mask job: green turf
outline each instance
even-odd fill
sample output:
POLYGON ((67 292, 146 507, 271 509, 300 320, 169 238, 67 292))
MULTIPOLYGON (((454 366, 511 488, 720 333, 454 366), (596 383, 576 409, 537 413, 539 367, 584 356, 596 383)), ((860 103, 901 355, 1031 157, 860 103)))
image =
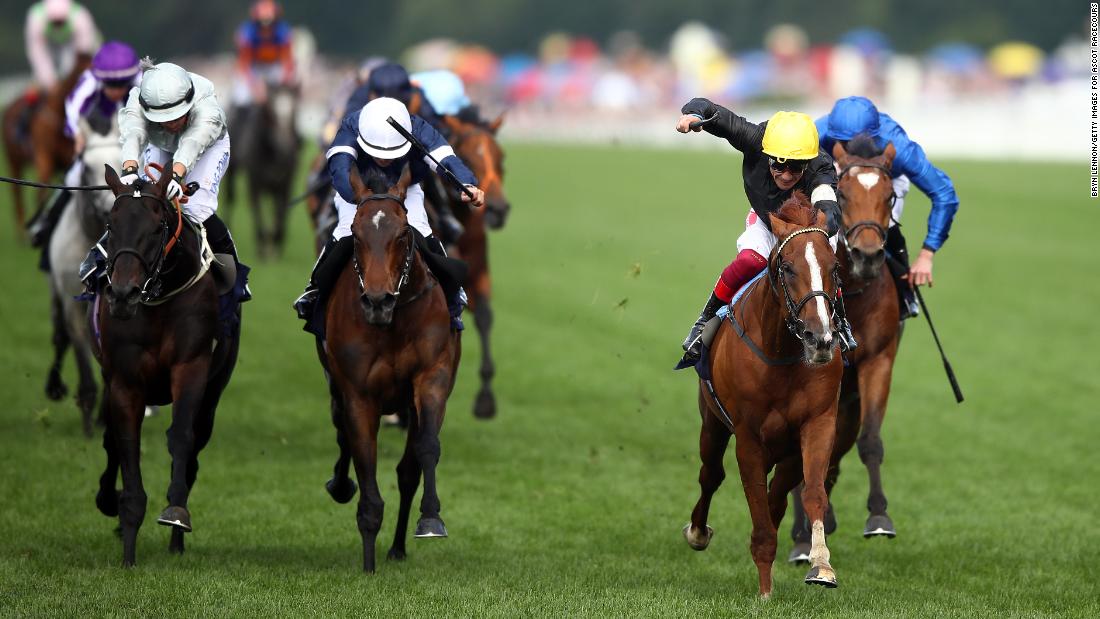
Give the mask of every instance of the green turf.
MULTIPOLYGON (((505 231, 492 235, 500 418, 486 423, 471 416, 479 353, 473 331, 467 331, 464 360, 443 433, 439 483, 448 540, 409 540, 409 560, 362 575, 354 505, 334 505, 322 488, 336 454, 323 381, 310 343, 289 308, 312 263, 304 215, 296 210, 290 252, 281 263, 252 262, 255 300, 245 307, 242 351, 190 502, 195 527, 185 557, 167 554, 168 530, 153 524, 167 488, 166 412, 146 422, 143 469, 151 504, 139 537, 137 569, 121 569, 121 545, 92 503, 104 457, 98 441, 82 439, 74 402, 51 403, 42 394, 49 353, 46 286, 30 249, 13 242, 9 197, 1 194, 0 259, 5 266, 0 304, 0 615, 298 615, 431 616, 498 615, 939 617, 1100 616, 1095 558, 1100 539, 1096 531, 1098 358, 1097 202, 1088 200, 1085 166, 942 162, 958 186, 963 205, 950 241, 936 261, 936 286, 926 294, 968 401, 956 407, 924 320, 910 324, 899 356, 885 429, 885 486, 899 534, 895 540, 862 540, 867 480, 857 456, 850 455, 834 497, 841 528, 829 540, 841 587, 833 591, 802 585, 805 569, 776 564, 774 599, 756 599, 756 572, 747 550, 749 521, 732 454, 726 459, 731 473, 711 509, 716 537, 707 553, 691 552, 679 534, 699 493, 694 375, 670 372, 683 336, 733 249, 746 206, 734 155, 511 145, 506 183, 515 209, 505 231)), ((380 485, 388 506, 378 551, 383 556, 392 535, 398 496, 393 468, 402 446, 401 434, 390 428, 381 437, 380 485)), ((911 194, 905 219, 911 247, 921 242, 927 199, 911 194)), ((255 250, 242 210, 233 222, 246 260, 255 250)), ((784 558, 790 546, 784 526, 779 552, 784 558)))

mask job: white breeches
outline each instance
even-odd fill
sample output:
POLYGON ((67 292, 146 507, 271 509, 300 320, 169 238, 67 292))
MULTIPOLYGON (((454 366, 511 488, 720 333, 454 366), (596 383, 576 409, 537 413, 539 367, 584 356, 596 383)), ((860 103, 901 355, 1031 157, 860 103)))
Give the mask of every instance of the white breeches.
MULTIPOLYGON (((182 205, 184 214, 194 221, 201 223, 216 212, 218 205, 218 190, 230 158, 230 140, 227 134, 206 149, 185 176, 184 184, 194 181, 199 183, 199 190, 182 205)), ((172 155, 150 144, 146 146, 139 166, 141 176, 150 180, 145 174, 144 166, 150 163, 165 165, 172 155)))
MULTIPOLYGON (((745 230, 738 238, 736 244, 738 253, 746 249, 752 250, 764 258, 768 258, 778 242, 776 237, 760 219, 750 207, 745 222, 745 230)), ((834 234, 828 239, 835 253, 838 239, 834 234)))
MULTIPOLYGON (((429 223, 424 204, 424 192, 420 184, 415 184, 408 189, 404 204, 407 211, 407 222, 426 237, 431 236, 433 232, 429 223)), ((333 234, 334 240, 339 240, 351 235, 351 227, 357 210, 357 206, 346 201, 337 193, 334 198, 338 213, 338 222, 333 234)), ((357 173, 354 169, 351 173, 357 173)))
POLYGON ((910 188, 910 182, 906 175, 900 175, 892 180, 893 187, 896 198, 892 211, 892 218, 891 227, 897 224, 893 222, 900 222, 904 204, 904 200, 910 188))

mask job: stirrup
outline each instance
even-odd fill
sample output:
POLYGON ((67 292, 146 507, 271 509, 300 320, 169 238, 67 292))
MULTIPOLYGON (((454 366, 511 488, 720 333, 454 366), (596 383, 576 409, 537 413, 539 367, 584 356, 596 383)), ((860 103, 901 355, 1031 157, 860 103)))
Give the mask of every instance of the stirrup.
POLYGON ((312 317, 313 309, 319 296, 319 289, 309 287, 293 302, 293 307, 296 311, 299 319, 304 320, 308 320, 312 317))

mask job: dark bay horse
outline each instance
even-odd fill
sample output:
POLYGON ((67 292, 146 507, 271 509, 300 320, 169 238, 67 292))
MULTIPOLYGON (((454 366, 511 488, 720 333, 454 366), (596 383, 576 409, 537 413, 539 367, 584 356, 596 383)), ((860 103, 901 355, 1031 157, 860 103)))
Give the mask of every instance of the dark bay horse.
POLYGON ((748 288, 731 311, 731 319, 723 320, 709 349, 713 392, 708 381, 700 380, 698 401, 702 422, 700 438, 701 467, 699 477, 701 495, 682 534, 694 550, 705 550, 714 531, 706 524, 712 497, 724 478, 723 456, 731 436, 736 435, 736 458, 753 525, 749 548, 759 572, 759 595, 769 597, 773 588, 771 572, 777 546, 777 529, 787 507, 787 494, 805 478, 803 500, 813 528, 812 567, 805 582, 836 587, 836 576, 830 564, 823 523, 828 500, 824 485, 834 438, 843 359, 834 352, 839 342, 836 325, 839 291, 836 260, 825 229, 826 215, 811 207, 805 195, 796 191, 770 219, 771 228, 779 242, 769 256, 768 271, 748 288), (768 485, 768 475, 774 466, 776 472, 768 485))
MULTIPOLYGON (((830 493, 837 480, 841 458, 856 444, 861 459, 868 470, 870 485, 867 505, 870 513, 864 528, 864 537, 885 536, 893 538, 897 533, 886 511, 887 501, 882 488, 881 469, 884 453, 881 433, 900 336, 899 311, 895 286, 885 263, 886 232, 890 224, 893 192, 889 169, 896 153, 892 142, 880 153, 872 140, 858 137, 849 143, 850 153, 838 142, 832 153, 841 170, 838 186, 844 232, 837 254, 841 269, 845 302, 853 329, 860 346, 847 355, 848 365, 844 370, 837 423, 837 436, 826 481, 826 490, 830 493)), ((802 507, 795 494, 792 534, 795 544, 789 557, 790 562, 803 562, 809 560, 810 532, 802 507)), ((835 527, 835 519, 829 518, 826 533, 835 527)))
POLYGON ((493 320, 488 254, 488 229, 502 229, 510 210, 510 204, 504 193, 503 184, 504 171, 503 166, 504 154, 495 136, 503 121, 503 115, 488 123, 465 122, 453 116, 445 116, 445 120, 453 135, 452 143, 456 153, 478 177, 481 189, 485 192, 486 203, 484 208, 469 208, 452 189, 448 191, 452 210, 465 229, 456 244, 457 255, 469 265, 469 303, 480 338, 482 354, 479 372, 481 385, 474 404, 474 414, 480 418, 490 418, 496 415, 496 403, 491 383, 496 372, 490 346, 490 336, 493 320))
POLYGON ((92 332, 100 332, 96 354, 101 363, 105 388, 104 401, 106 466, 95 502, 103 514, 120 518, 124 566, 134 565, 137 532, 144 518, 147 501, 140 470, 140 435, 145 406, 173 403, 172 422, 167 434, 172 463, 167 506, 156 522, 172 527, 170 551, 183 553, 183 533, 192 531, 187 502, 199 468, 197 456, 211 437, 216 407, 236 363, 240 332, 219 333, 218 316, 219 301, 212 275, 207 269, 213 256, 195 228, 185 222, 178 208, 163 198, 170 174, 162 174, 158 183, 140 182, 123 186, 114 170, 107 166, 106 181, 116 197, 108 220, 110 235, 106 244, 108 284, 94 302, 91 312, 92 332), (114 487, 121 466, 122 493, 114 487))
POLYGON ((460 335, 452 330, 445 295, 415 248, 414 231, 408 224, 403 204, 411 176, 406 167, 397 185, 389 188, 372 176, 369 190, 357 173, 350 176, 359 207, 352 225, 354 257, 337 282, 329 300, 326 317, 327 342, 320 355, 329 378, 333 417, 340 453, 333 476, 326 486, 333 498, 342 504, 350 501, 357 487, 348 476, 351 460, 362 490, 356 514, 363 545, 363 570, 375 571, 375 541, 382 522, 384 505, 376 480, 378 423, 384 411, 407 410, 409 423, 404 453, 397 467, 400 504, 395 537, 387 557, 400 560, 406 556, 405 539, 412 502, 423 474, 424 490, 415 537, 446 537, 436 485, 436 469, 440 454, 439 435, 460 359, 460 335))
MULTIPOLYGON (((65 100, 75 86, 81 75, 91 64, 91 56, 81 54, 77 56, 73 69, 49 91, 42 94, 43 98, 33 104, 24 96, 19 97, 5 108, 2 117, 3 140, 8 162, 8 173, 22 179, 26 166, 33 165, 37 182, 49 183, 58 171, 64 172, 72 162, 74 154, 74 141, 64 134, 65 118, 65 100), (21 123, 29 116, 29 127, 22 127, 21 123)), ((21 186, 12 184, 12 191, 14 200, 17 234, 24 234, 25 218, 25 206, 21 186)), ((41 189, 37 192, 39 203, 44 202, 47 190, 41 189)))
MULTIPOLYGON (((284 249, 286 233, 286 222, 290 207, 290 192, 297 172, 301 141, 296 125, 299 94, 297 87, 279 85, 268 87, 266 98, 238 117, 232 135, 234 154, 230 167, 232 173, 242 169, 247 176, 248 198, 252 213, 259 252, 266 257, 279 257, 284 249), (264 215, 264 200, 270 200, 273 206, 270 222, 264 215)), ((227 187, 235 190, 235 182, 231 175, 227 187)), ((231 193, 229 204, 233 204, 233 197, 231 193)))

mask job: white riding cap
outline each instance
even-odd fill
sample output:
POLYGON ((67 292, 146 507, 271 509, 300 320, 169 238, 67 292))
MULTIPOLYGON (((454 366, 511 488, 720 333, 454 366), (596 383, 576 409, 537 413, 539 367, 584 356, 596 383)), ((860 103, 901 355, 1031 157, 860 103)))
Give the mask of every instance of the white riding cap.
POLYGON ((172 121, 185 115, 193 105, 195 94, 194 85, 188 72, 180 66, 170 63, 161 63, 145 71, 140 84, 139 99, 144 116, 147 120, 158 123, 172 121))
POLYGON ((380 159, 392 160, 404 156, 411 149, 411 143, 387 122, 391 116, 402 128, 411 133, 411 119, 407 107, 397 99, 382 97, 373 100, 363 107, 359 114, 357 142, 366 153, 380 159))

